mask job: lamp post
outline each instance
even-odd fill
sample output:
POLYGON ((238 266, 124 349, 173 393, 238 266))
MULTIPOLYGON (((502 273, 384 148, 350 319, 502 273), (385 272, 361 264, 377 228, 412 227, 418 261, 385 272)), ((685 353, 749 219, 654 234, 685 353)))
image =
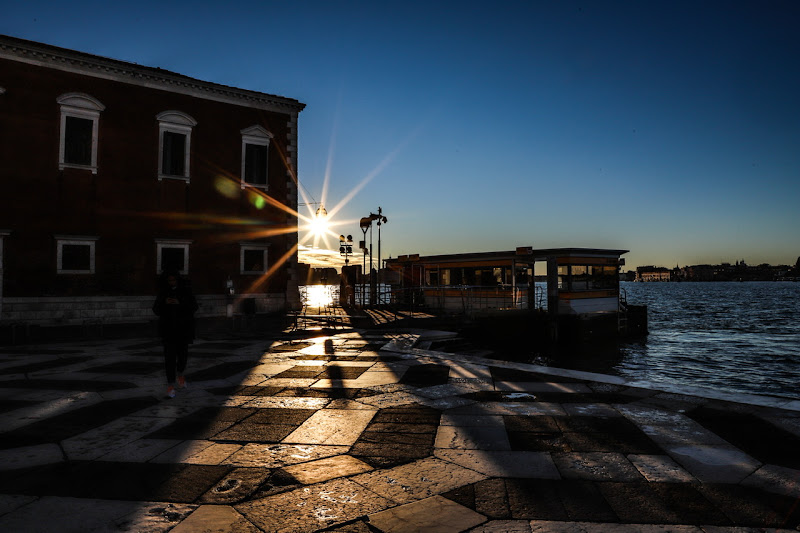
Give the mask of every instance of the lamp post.
POLYGON ((378 233, 378 273, 380 279, 380 273, 382 268, 381 257, 381 227, 382 223, 387 223, 388 219, 382 215, 382 209, 379 205, 376 221, 377 219, 378 233))
POLYGON ((382 214, 382 208, 378 207, 378 214, 372 213, 367 217, 360 218, 360 225, 365 239, 361 243, 362 250, 364 251, 364 267, 366 272, 366 257, 367 253, 366 238, 367 231, 370 231, 370 243, 369 247, 370 265, 370 269, 369 274, 370 278, 370 304, 375 305, 377 298, 377 279, 372 273, 373 268, 372 251, 372 222, 377 220, 378 230, 378 269, 376 273, 380 271, 381 251, 381 241, 380 228, 382 223, 387 223, 388 219, 382 214))
MULTIPOLYGON (((366 266, 367 249, 366 242, 366 235, 367 231, 371 230, 372 220, 370 217, 364 217, 360 219, 360 227, 362 231, 364 239, 359 243, 363 253, 363 267, 362 276, 367 273, 366 266)), ((362 289, 361 293, 362 297, 362 307, 365 303, 366 299, 365 286, 362 278, 362 289)), ((372 262, 371 253, 370 249, 370 267, 372 262)))

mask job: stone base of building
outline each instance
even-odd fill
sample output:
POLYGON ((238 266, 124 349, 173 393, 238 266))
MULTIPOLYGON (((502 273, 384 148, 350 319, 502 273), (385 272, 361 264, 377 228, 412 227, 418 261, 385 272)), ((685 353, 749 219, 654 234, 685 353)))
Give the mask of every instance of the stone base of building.
MULTIPOLYGON (((82 297, 3 298, 0 319, 0 345, 45 342, 83 338, 109 338, 147 336, 156 336, 157 317, 152 312, 154 297, 125 296, 121 297, 82 297)), ((254 294, 230 297, 215 295, 198 295, 197 329, 198 335, 248 331, 274 327, 287 308, 285 294, 254 294)))

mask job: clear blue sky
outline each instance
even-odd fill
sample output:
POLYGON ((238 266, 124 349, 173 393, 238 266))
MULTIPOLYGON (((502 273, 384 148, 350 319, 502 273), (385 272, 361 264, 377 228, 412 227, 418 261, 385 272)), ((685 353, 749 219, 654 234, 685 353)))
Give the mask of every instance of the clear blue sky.
POLYGON ((0 33, 169 70, 205 80, 295 98, 308 105, 300 116, 299 179, 318 202, 329 177, 324 205, 331 208, 358 190, 333 219, 355 221, 333 230, 360 236, 356 220, 381 206, 389 221, 383 228, 383 256, 501 250, 523 245, 628 248, 627 267, 745 261, 793 264, 800 254, 800 7, 797 1, 711 2, 637 1, 625 2, 341 2, 329 1, 177 2, 53 2, 1 0, 0 33))

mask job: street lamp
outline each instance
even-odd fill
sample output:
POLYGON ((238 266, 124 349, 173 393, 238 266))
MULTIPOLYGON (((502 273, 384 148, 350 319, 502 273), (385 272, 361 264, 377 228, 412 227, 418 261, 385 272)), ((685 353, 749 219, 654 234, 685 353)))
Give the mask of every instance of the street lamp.
POLYGON ((364 241, 361 241, 361 246, 364 252, 365 271, 366 269, 366 257, 367 253, 366 236, 368 230, 370 233, 369 253, 370 263, 369 275, 370 277, 370 304, 374 306, 377 302, 377 277, 372 274, 373 265, 372 252, 372 222, 377 220, 378 232, 378 269, 376 274, 380 272, 381 266, 381 236, 380 232, 382 223, 387 223, 388 219, 383 215, 382 208, 378 207, 378 214, 372 213, 367 217, 360 218, 360 226, 364 235, 364 241))
POLYGON ((345 265, 347 266, 349 263, 349 257, 352 253, 353 244, 352 235, 347 235, 347 237, 341 234, 339 238, 340 242, 340 246, 339 250, 341 255, 345 257, 345 265))

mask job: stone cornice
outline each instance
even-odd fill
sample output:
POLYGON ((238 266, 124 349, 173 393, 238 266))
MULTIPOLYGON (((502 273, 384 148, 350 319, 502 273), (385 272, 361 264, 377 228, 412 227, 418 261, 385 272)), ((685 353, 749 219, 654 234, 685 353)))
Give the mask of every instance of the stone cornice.
POLYGON ((3 35, 0 35, 0 58, 106 79, 178 93, 190 95, 195 97, 283 113, 296 113, 302 110, 306 105, 294 99, 203 81, 159 68, 142 66, 137 64, 103 57, 3 35))

